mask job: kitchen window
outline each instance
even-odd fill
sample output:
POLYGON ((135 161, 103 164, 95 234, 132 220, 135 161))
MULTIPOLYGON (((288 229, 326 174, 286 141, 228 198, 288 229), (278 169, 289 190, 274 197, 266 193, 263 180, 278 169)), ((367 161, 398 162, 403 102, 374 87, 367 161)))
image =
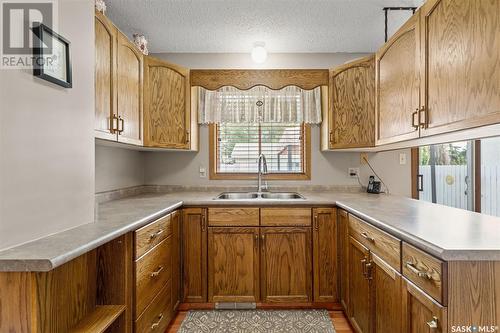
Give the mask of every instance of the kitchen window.
POLYGON ((307 180, 311 178, 311 151, 310 128, 311 124, 321 124, 322 101, 320 88, 307 90, 294 86, 288 86, 281 89, 274 90, 264 86, 257 86, 247 90, 241 90, 234 87, 224 87, 212 91, 199 89, 199 124, 209 124, 209 159, 210 179, 257 179, 259 155, 263 154, 267 161, 267 173, 263 179, 280 180, 307 180))
POLYGON ((257 161, 259 154, 264 154, 267 161, 268 173, 264 178, 269 179, 280 179, 301 180, 310 179, 310 126, 302 123, 261 123, 227 123, 215 125, 210 125, 210 173, 211 179, 255 179, 258 167, 257 161))

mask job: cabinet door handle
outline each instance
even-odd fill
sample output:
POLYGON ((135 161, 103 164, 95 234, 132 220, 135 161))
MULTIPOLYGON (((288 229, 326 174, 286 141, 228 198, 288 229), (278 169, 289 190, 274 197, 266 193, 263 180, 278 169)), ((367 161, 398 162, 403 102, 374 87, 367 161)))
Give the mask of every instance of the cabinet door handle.
POLYGON ((329 140, 332 145, 334 142, 333 130, 330 130, 329 133, 329 140))
POLYGON ((186 139, 185 142, 188 143, 190 142, 190 132, 188 129, 185 134, 186 135, 186 139))
POLYGON ((431 280, 432 278, 431 274, 430 273, 426 271, 422 271, 416 268, 412 262, 407 262, 405 266, 413 273, 417 275, 419 277, 425 278, 431 280))
POLYGON ((201 228, 202 232, 205 232, 206 230, 206 219, 205 215, 202 215, 201 220, 201 228))
POLYGON ((164 267, 163 266, 159 266, 157 270, 152 272, 150 275, 152 278, 159 276, 159 274, 163 271, 164 267))
POLYGON ((109 125, 110 128, 109 129, 112 134, 114 134, 118 129, 118 119, 116 115, 117 114, 112 114, 114 115, 110 118, 109 125))
POLYGON ((365 278, 366 278, 367 274, 366 273, 366 267, 367 259, 365 258, 360 260, 362 268, 362 273, 365 278))
POLYGON ((369 236, 367 232, 363 232, 362 231, 361 236, 371 242, 375 242, 375 239, 373 237, 369 236))
POLYGON ((412 127, 416 130, 418 130, 419 126, 419 122, 418 117, 419 109, 417 108, 415 112, 412 113, 412 127))
POLYGON ((259 239, 259 235, 257 232, 254 236, 254 247, 257 248, 258 246, 259 239))
POLYGON ((124 130, 124 119, 119 116, 118 119, 118 134, 121 135, 121 134, 124 130))
POLYGON ((428 126, 427 118, 427 114, 425 106, 421 106, 419 110, 419 115, 418 120, 419 118, 419 124, 421 128, 427 128, 428 126))
POLYGON ((317 232, 319 229, 318 217, 316 214, 314 217, 314 228, 317 232))
POLYGON ((163 313, 160 313, 158 316, 158 320, 151 325, 151 330, 153 330, 157 328, 160 324, 161 320, 162 322, 163 317, 163 313))
POLYGON ((150 242, 159 236, 164 232, 164 229, 161 229, 156 232, 151 234, 149 238, 149 242, 150 242))
POLYGON ((425 323, 429 326, 429 328, 433 330, 438 328, 438 319, 435 315, 432 320, 425 323))

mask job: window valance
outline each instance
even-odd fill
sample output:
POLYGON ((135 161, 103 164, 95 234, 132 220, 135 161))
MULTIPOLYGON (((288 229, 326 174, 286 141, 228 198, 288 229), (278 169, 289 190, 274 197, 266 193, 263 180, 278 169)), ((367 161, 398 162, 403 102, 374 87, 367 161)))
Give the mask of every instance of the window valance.
POLYGON ((292 123, 298 123, 317 124, 321 123, 321 87, 310 90, 305 90, 295 86, 289 86, 276 91, 263 86, 257 86, 248 90, 240 90, 231 86, 226 86, 213 91, 208 90, 200 87, 198 106, 198 119, 200 124, 219 123, 257 123, 261 122, 292 123))

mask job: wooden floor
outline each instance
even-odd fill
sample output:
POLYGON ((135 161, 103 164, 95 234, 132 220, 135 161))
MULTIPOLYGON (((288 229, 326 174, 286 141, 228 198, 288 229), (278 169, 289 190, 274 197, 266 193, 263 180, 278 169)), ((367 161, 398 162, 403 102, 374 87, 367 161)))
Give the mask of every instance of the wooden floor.
MULTIPOLYGON (((350 326, 345 316, 342 311, 329 311, 330 318, 332 319, 333 325, 335 329, 336 333, 354 333, 350 326)), ((175 318, 172 321, 171 325, 167 329, 166 333, 176 333, 180 327, 180 326, 186 315, 187 311, 179 311, 175 318)))

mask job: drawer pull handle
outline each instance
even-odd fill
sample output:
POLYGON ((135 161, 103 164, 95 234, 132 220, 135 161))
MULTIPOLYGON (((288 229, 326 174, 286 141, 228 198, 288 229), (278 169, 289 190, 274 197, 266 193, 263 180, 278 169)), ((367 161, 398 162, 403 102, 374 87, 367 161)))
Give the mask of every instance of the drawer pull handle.
POLYGON ((161 229, 160 230, 150 235, 149 240, 150 242, 162 234, 164 231, 165 230, 161 229))
POLYGON ((429 326, 430 329, 434 329, 433 330, 438 328, 438 319, 435 315, 432 320, 425 323, 429 326))
POLYGON ((151 273, 150 275, 152 278, 156 277, 162 272, 164 268, 163 266, 159 266, 157 270, 151 273))
POLYGON ((153 330, 157 328, 160 324, 161 320, 162 322, 163 317, 163 313, 160 313, 158 316, 158 320, 151 325, 151 329, 153 330))
POLYGON ((364 238, 371 242, 375 242, 375 239, 367 234, 366 232, 362 232, 361 235, 364 238))
POLYGON ((432 277, 430 273, 426 271, 421 271, 414 266, 412 262, 408 262, 407 261, 406 266, 411 272, 415 274, 419 277, 429 279, 429 280, 433 278, 432 277))

